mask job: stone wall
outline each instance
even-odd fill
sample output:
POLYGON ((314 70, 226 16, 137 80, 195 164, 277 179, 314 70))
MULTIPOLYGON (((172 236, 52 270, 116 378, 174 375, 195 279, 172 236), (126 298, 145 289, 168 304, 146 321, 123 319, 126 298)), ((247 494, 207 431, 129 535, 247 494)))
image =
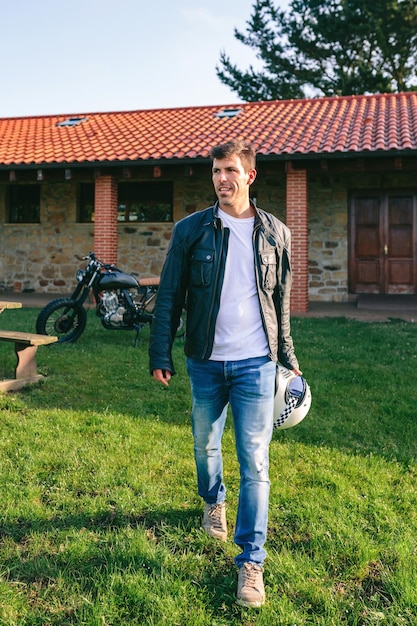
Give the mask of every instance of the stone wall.
POLYGON ((348 203, 346 182, 336 177, 330 178, 329 176, 311 175, 308 180, 309 196, 309 300, 314 301, 346 301, 348 297, 348 203))
MULTIPOLYGON (((0 182, 0 291, 31 291, 68 294, 74 287, 75 270, 83 266, 82 256, 94 249, 94 224, 77 223, 77 186, 73 181, 41 182, 41 224, 5 224, 5 193, 7 182, 0 182)), ((362 188, 415 187, 414 172, 395 171, 379 172, 352 171, 352 166, 339 166, 338 171, 322 171, 318 165, 308 170, 309 242, 309 299, 319 301, 348 301, 348 199, 350 190, 362 188)), ((172 223, 132 223, 118 224, 118 265, 126 272, 142 276, 153 276, 160 273, 172 231, 172 223)), ((196 164, 189 168, 179 167, 162 168, 165 179, 174 180, 174 222, 211 204, 215 201, 208 164, 196 164)), ((285 221, 286 176, 283 163, 260 162, 258 166, 258 177, 251 188, 259 205, 285 221)), ((139 179, 150 179, 147 170, 139 179)))
MULTIPOLYGON (((77 223, 77 185, 74 181, 56 182, 41 182, 41 224, 7 224, 5 203, 6 183, 0 183, 0 291, 29 291, 64 294, 69 294, 74 288, 76 270, 85 265, 81 258, 94 248, 94 224, 77 223)), ((132 223, 118 224, 118 254, 117 263, 121 269, 136 276, 154 276, 160 273, 172 232, 172 223, 132 223)), ((210 174, 210 165, 197 164, 184 176, 184 167, 164 169, 164 176, 174 181, 174 222, 187 215, 211 205, 215 200, 210 174)), ((261 206, 277 214, 281 219, 285 219, 285 176, 283 166, 279 167, 282 172, 277 176, 275 167, 263 165, 260 169, 259 177, 254 186, 254 191, 261 206)))
POLYGON ((85 249, 91 249, 93 240, 93 224, 76 224, 76 189, 69 183, 43 183, 41 187, 41 224, 5 224, 5 186, 0 184, 0 289, 8 291, 33 291, 57 293, 66 293, 70 291, 74 282, 75 268, 79 266, 77 255, 82 254, 85 249))

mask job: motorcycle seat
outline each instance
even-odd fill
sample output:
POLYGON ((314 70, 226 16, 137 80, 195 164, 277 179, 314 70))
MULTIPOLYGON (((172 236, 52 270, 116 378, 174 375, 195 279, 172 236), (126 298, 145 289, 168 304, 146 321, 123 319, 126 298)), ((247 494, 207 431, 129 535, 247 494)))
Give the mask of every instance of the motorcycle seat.
POLYGON ((161 277, 157 276, 156 277, 152 277, 142 278, 139 279, 138 282, 140 286, 156 286, 160 284, 160 278, 161 277))

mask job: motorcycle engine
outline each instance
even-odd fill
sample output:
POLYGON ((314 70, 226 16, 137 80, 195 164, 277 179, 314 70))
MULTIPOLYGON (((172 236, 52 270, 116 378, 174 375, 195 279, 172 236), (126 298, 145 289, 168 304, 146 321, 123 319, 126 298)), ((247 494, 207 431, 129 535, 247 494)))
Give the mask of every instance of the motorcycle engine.
POLYGON ((126 312, 126 308, 120 304, 118 295, 114 292, 108 291, 104 291, 102 294, 102 304, 105 310, 104 318, 104 322, 108 325, 115 327, 119 327, 123 325, 124 321, 124 313, 126 312))

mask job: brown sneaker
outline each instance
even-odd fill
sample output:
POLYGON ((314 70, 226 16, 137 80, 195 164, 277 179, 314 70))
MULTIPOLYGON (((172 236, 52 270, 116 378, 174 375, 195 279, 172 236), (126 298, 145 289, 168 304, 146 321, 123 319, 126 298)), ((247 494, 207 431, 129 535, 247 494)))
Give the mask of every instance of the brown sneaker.
POLYGON ((261 607, 265 602, 265 593, 263 581, 263 572, 264 570, 262 566, 251 562, 244 562, 240 568, 238 573, 237 604, 245 607, 254 608, 261 607))
POLYGON ((203 522, 203 529, 211 536, 225 542, 227 538, 226 510, 226 506, 224 502, 216 504, 209 504, 205 503, 203 522))

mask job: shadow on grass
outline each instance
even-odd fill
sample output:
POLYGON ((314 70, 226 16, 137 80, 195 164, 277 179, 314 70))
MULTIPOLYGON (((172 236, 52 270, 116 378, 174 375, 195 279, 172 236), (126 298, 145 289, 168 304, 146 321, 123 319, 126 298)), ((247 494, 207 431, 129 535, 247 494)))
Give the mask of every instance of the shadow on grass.
POLYGON ((77 581, 85 593, 96 597, 107 586, 113 586, 115 576, 120 586, 129 584, 122 579, 128 574, 129 580, 136 580, 138 587, 146 585, 157 585, 159 579, 181 581, 187 585, 199 588, 202 599, 210 610, 219 611, 227 606, 235 612, 239 610, 234 604, 235 596, 236 572, 230 552, 224 544, 207 536, 200 528, 201 509, 155 511, 146 511, 138 515, 127 515, 110 508, 92 515, 83 513, 57 516, 44 520, 36 518, 23 518, 0 525, 2 543, 13 542, 15 548, 8 550, 9 556, 3 560, 2 566, 8 580, 13 583, 39 587, 48 587, 60 578, 70 587, 77 581), (179 559, 191 557, 198 565, 198 571, 185 567, 178 569, 179 559))

